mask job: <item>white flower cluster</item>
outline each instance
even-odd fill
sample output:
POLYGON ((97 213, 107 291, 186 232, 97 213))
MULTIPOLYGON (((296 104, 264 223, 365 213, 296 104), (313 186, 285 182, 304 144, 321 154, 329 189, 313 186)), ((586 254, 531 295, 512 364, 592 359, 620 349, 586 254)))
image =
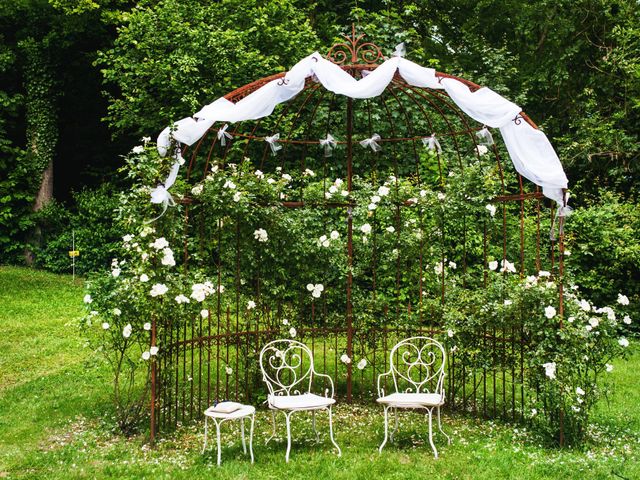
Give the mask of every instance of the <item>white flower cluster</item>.
POLYGON ((629 300, 627 296, 619 293, 618 295, 617 302, 621 305, 626 306, 630 304, 629 300))
POLYGON ((502 268, 501 266, 500 272, 503 272, 516 273, 516 270, 514 264, 510 262, 506 259, 503 259, 501 263, 502 268))
MULTIPOLYGON (((216 290, 213 284, 209 281, 205 281, 204 283, 197 283, 192 286, 192 292, 190 297, 200 303, 204 301, 207 296, 213 294, 216 290)), ((221 294, 224 290, 224 287, 221 284, 218 289, 221 294)), ((189 303, 187 302, 177 302, 180 303, 189 303)), ((177 298, 176 296, 176 301, 178 301, 177 298)))
POLYGON ((491 217, 494 217, 496 212, 496 208, 495 206, 491 204, 487 204, 485 208, 489 211, 491 217))
POLYGON ((116 278, 120 275, 121 271, 117 258, 113 258, 111 264, 111 269, 112 269, 111 273, 114 278, 116 278))
POLYGON ((191 193, 195 196, 198 196, 202 194, 204 188, 202 184, 200 184, 195 186, 191 189, 191 193))
POLYGON ((476 149, 479 156, 484 156, 488 154, 489 150, 486 145, 477 145, 476 149))
POLYGON ((449 261, 445 258, 442 262, 436 263, 434 266, 434 271, 437 275, 441 275, 446 269, 447 264, 449 266, 448 267, 455 270, 457 267, 457 263, 453 261, 449 261))
POLYGON ((343 189, 342 187, 344 183, 343 179, 337 178, 334 182, 329 188, 327 192, 325 192, 325 199, 331 199, 333 195, 340 193, 341 197, 346 197, 350 194, 348 191, 343 189))
POLYGON ((262 228, 261 228, 254 231, 254 238, 260 242, 264 242, 263 243, 268 241, 268 235, 266 230, 262 228))
POLYGON ((176 264, 174 257, 173 250, 172 252, 171 248, 167 247, 162 250, 163 254, 163 258, 161 260, 161 264, 167 266, 175 266, 176 264))
POLYGON ((175 301, 179 304, 190 303, 190 301, 188 297, 187 297, 183 294, 179 294, 179 295, 175 297, 175 301))
POLYGON ((324 290, 324 286, 321 284, 316 284, 308 283, 306 287, 309 292, 311 292, 312 297, 316 298, 320 297, 323 290, 324 290))
POLYGON ((328 235, 322 235, 318 240, 318 245, 326 248, 330 246, 331 240, 337 240, 340 236, 338 231, 334 230, 330 233, 329 237, 326 236, 328 235))
POLYGON ((542 365, 545 370, 545 375, 552 380, 556 378, 556 363, 554 362, 550 362, 542 365))
POLYGON ((150 359, 151 356, 156 356, 158 353, 159 349, 160 348, 156 346, 152 346, 149 350, 142 353, 142 359, 146 361, 150 359))
POLYGON ((167 286, 161 283, 157 283, 152 286, 152 287, 150 291, 150 295, 153 297, 161 296, 165 294, 168 290, 167 286))
POLYGON ((154 242, 150 244, 150 248, 151 247, 158 251, 162 250, 170 246, 167 240, 163 237, 158 237, 154 242))
POLYGON ((351 358, 345 353, 346 354, 342 354, 342 355, 340 358, 341 361, 346 364, 350 364, 351 362, 351 358))

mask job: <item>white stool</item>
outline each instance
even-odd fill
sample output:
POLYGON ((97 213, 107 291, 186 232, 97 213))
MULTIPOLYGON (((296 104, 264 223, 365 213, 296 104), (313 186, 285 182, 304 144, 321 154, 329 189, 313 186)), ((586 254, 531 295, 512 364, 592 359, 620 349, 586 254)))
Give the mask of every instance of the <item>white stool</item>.
POLYGON ((244 404, 241 408, 229 413, 224 413, 213 411, 214 407, 210 407, 204 412, 205 418, 205 427, 203 453, 205 452, 207 444, 207 434, 208 430, 207 421, 209 417, 216 423, 217 449, 217 465, 221 465, 221 441, 220 428, 222 423, 229 420, 240 420, 243 450, 244 454, 247 453, 245 437, 244 419, 251 416, 251 422, 249 443, 249 447, 251 459, 251 463, 255 462, 252 448, 252 444, 255 416, 255 407, 244 404))

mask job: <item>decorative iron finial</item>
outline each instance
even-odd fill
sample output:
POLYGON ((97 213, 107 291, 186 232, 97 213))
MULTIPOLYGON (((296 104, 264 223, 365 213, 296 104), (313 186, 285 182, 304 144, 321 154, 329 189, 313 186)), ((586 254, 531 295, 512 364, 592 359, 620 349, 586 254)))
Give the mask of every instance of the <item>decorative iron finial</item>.
POLYGON ((365 36, 365 34, 356 35, 355 28, 355 24, 352 24, 352 33, 351 37, 344 35, 346 42, 333 45, 326 56, 327 60, 339 65, 352 64, 375 64, 381 59, 385 59, 379 47, 371 42, 359 43, 365 36))

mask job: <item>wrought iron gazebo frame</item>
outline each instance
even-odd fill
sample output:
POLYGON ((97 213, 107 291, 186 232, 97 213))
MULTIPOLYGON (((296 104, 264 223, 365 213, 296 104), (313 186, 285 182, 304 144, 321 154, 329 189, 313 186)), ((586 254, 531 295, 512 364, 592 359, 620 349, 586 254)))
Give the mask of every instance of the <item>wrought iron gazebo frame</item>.
MULTIPOLYGON (((154 321, 152 345, 159 339, 167 354, 151 366, 151 436, 153 440, 159 429, 168 429, 184 421, 200 418, 204 409, 217 399, 249 400, 256 397, 248 365, 243 366, 239 354, 240 348, 255 348, 277 335, 271 319, 250 319, 242 326, 236 312, 234 321, 232 311, 218 309, 207 319, 199 319, 175 333, 163 330, 164 338, 157 339, 158 320, 154 321), (216 359, 235 362, 234 371, 239 374, 234 383, 222 375, 216 359), (238 377, 242 370, 244 379, 238 377)), ((524 356, 525 342, 518 332, 487 331, 479 340, 487 347, 506 356, 507 347, 517 360, 509 374, 512 380, 510 393, 505 387, 507 380, 505 372, 473 372, 473 392, 467 392, 466 371, 457 372, 456 354, 451 354, 447 375, 448 406, 484 416, 500 416, 511 419, 521 418, 524 407, 524 385, 515 381, 524 378, 524 356)), ((299 330, 299 335, 309 340, 312 351, 322 348, 320 364, 328 372, 327 361, 334 362, 333 374, 338 372, 337 354, 327 354, 327 347, 338 349, 338 337, 346 340, 346 354, 353 359, 355 334, 352 298, 354 249, 353 201, 325 202, 323 208, 346 209, 347 237, 346 259, 348 268, 345 289, 345 324, 340 327, 321 326, 316 320, 322 306, 311 305, 310 324, 299 330)), ((397 73, 388 88, 408 126, 412 123, 394 89, 404 94, 425 116, 427 123, 431 124, 427 110, 440 116, 450 129, 437 135, 450 138, 461 166, 462 161, 458 139, 464 137, 477 148, 476 133, 482 126, 477 126, 460 111, 443 91, 410 86, 397 73), (454 129, 448 118, 453 114, 464 128, 454 129)), ((506 191, 503 165, 498 147, 494 144, 490 151, 495 159, 503 192, 493 200, 502 204, 502 245, 503 259, 507 254, 507 204, 520 204, 520 266, 525 264, 525 203, 534 202, 537 227, 535 243, 535 265, 539 271, 543 264, 541 225, 543 196, 538 186, 526 192, 522 177, 517 175, 518 191, 514 194, 506 191)), ((356 35, 354 27, 351 37, 345 36, 345 42, 332 46, 326 57, 356 78, 377 67, 377 63, 384 58, 380 49, 372 43, 363 42, 364 35, 356 35)), ((217 148, 223 148, 220 156, 224 162, 231 149, 231 142, 222 147, 216 134, 221 125, 214 125, 189 152, 183 149, 183 156, 189 159, 187 178, 192 179, 200 162, 204 176, 208 170, 217 148)), ((311 126, 324 94, 318 93, 321 86, 311 78, 298 96, 298 103, 291 101, 284 105, 274 124, 275 128, 286 123, 285 116, 293 115, 292 125, 299 123, 307 107, 311 106, 312 115, 304 120, 311 126), (310 102, 318 96, 315 106, 310 102)), ((354 173, 354 99, 346 97, 345 139, 337 142, 345 147, 346 188, 351 192, 354 173)), ((563 304, 564 243, 562 231, 556 241, 550 240, 548 260, 559 285, 559 328, 562 328, 563 304)), ((375 372, 377 362, 386 361, 388 350, 406 331, 383 328, 374 334, 381 343, 381 352, 377 353, 374 345, 372 366, 375 372)), ((224 97, 235 103, 273 80, 287 81, 284 72, 263 78, 232 91, 224 97)), ((251 143, 265 138, 259 133, 260 119, 248 133, 242 130, 242 123, 235 124, 229 131, 234 138, 247 140, 241 156, 245 156, 251 143)), ((301 148, 306 153, 313 146, 317 147, 320 141, 307 138, 294 138, 292 128, 281 140, 284 155, 288 148, 301 148)), ((355 372, 352 363, 347 363, 344 392, 347 403, 355 399, 354 382, 364 380, 362 373, 355 372)), ((408 144, 416 153, 420 142, 430 135, 418 135, 414 134, 380 139, 381 145, 408 144)), ((438 72, 435 77, 456 79, 475 91, 479 85, 456 76, 438 72)), ((304 200, 279 202, 282 208, 310 208, 304 200)), ((192 221, 191 210, 195 200, 183 199, 186 225, 192 221)), ((414 328, 411 333, 432 335, 441 332, 433 326, 414 328)), ((517 123, 524 121, 537 128, 536 124, 522 111, 513 121, 517 123)), ((263 168, 270 152, 265 143, 258 168, 263 168)), ((484 263, 487 263, 488 238, 486 228, 483 239, 484 263)), ((388 105, 383 103, 389 125, 394 121, 388 105)), ((183 263, 188 264, 189 252, 185 242, 183 263)), ((444 175, 439 152, 437 158, 440 177, 444 175)), ((444 273, 441 284, 441 298, 445 301, 444 273)), ((422 302, 422 274, 417 288, 422 302)), ((560 417, 560 443, 563 442, 562 421, 560 417)), ((555 217, 552 204, 549 219, 555 217)), ((422 324, 422 308, 417 323, 422 324)), ((422 270, 422 253, 418 261, 422 270)), ((412 315, 410 302, 407 314, 412 315)))

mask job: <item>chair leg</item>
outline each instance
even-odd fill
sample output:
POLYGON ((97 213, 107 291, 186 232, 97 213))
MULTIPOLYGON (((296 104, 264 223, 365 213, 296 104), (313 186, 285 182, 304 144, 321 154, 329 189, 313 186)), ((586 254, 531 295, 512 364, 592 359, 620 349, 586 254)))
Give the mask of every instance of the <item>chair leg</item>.
POLYGON ((441 422, 440 407, 437 407, 438 427, 441 433, 447 438, 449 446, 451 444, 451 440, 449 436, 444 432, 441 426, 441 422))
POLYGON ((207 423, 208 417, 205 416, 205 422, 204 439, 204 443, 202 451, 202 454, 204 454, 206 449, 207 443, 207 431, 208 425, 207 423))
POLYGON ((341 450, 334 438, 333 432, 332 417, 332 411, 331 406, 328 407, 329 415, 329 420, 330 426, 329 424, 330 430, 330 438, 333 444, 336 448, 338 451, 338 455, 340 458, 341 454, 341 450))
POLYGON ((240 419, 241 425, 241 434, 242 440, 243 452, 246 456, 247 451, 246 447, 245 434, 245 419, 244 417, 240 419))
POLYGON ((433 408, 429 408, 428 410, 429 430, 429 441, 433 451, 436 459, 438 458, 438 453, 433 441, 432 428, 432 418, 433 408))
POLYGON ((275 410, 271 410, 272 418, 272 424, 273 426, 272 435, 266 440, 265 445, 266 445, 275 437, 276 433, 276 412, 275 410))
POLYGON ((252 445, 253 441, 254 424, 255 420, 255 412, 251 417, 250 437, 249 442, 249 447, 251 458, 251 462, 253 465, 254 461, 254 457, 252 445))
POLYGON ((287 447, 286 454, 285 459, 286 457, 286 461, 288 464, 291 447, 291 436, 290 419, 290 415, 294 412, 285 412, 286 425, 287 433, 287 447))
POLYGON ((385 406, 384 409, 384 439, 382 443, 379 448, 379 454, 381 454, 382 450, 387 442, 388 438, 388 413, 389 407, 385 406))
POLYGON ((399 424, 398 423, 398 415, 397 408, 394 407, 394 409, 395 425, 393 430, 390 434, 389 439, 392 443, 394 440, 394 436, 398 429, 399 424))
POLYGON ((221 440, 220 423, 217 421, 215 421, 216 425, 217 445, 217 465, 220 466, 221 462, 221 440))
POLYGON ((316 428, 316 411, 314 410, 312 410, 312 422, 313 430, 316 435, 316 442, 318 442, 320 441, 320 437, 318 432, 316 428))

